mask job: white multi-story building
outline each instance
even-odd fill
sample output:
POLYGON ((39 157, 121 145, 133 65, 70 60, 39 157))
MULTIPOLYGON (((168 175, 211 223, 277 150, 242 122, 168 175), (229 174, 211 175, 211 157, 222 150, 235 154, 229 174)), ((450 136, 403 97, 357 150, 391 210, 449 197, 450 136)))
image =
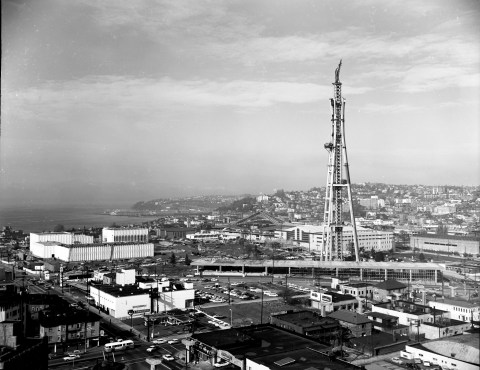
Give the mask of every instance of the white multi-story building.
POLYGON ((428 305, 437 309, 447 311, 450 313, 450 317, 453 319, 465 322, 480 321, 480 305, 464 301, 444 299, 443 301, 429 301, 428 305))
POLYGON ((103 260, 111 260, 137 258, 150 257, 154 257, 154 247, 153 243, 98 244, 78 244, 68 245, 55 242, 46 242, 44 243, 36 243, 34 247, 30 249, 34 256, 42 258, 50 258, 54 257, 66 262, 77 262, 103 260))
MULTIPOLYGON (((299 225, 279 230, 275 230, 275 238, 280 239, 289 240, 301 247, 314 251, 321 251, 325 226, 305 225, 299 225)), ((361 227, 357 227, 357 234, 359 247, 369 251, 371 250, 380 251, 388 251, 394 248, 394 243, 393 232, 388 232, 369 229, 361 227)), ((342 236, 343 240, 344 251, 348 253, 351 249, 350 246, 353 241, 353 227, 348 225, 343 227, 343 232, 342 236)))
POLYGON ((44 233, 30 233, 30 249, 34 255, 38 256, 42 258, 52 258, 52 254, 54 254, 54 246, 60 244, 70 245, 77 244, 92 244, 94 240, 93 236, 86 235, 82 234, 76 234, 69 232, 48 232, 44 233))
POLYGON ((148 237, 149 233, 147 228, 120 228, 106 227, 102 229, 102 242, 107 243, 130 243, 135 242, 140 243, 144 243, 148 242, 148 237))

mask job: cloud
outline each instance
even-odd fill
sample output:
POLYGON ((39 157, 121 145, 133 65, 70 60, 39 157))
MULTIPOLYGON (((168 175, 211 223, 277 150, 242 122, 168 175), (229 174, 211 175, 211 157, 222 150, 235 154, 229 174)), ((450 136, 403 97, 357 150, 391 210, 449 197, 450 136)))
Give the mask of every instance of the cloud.
MULTIPOLYGON (((167 111, 188 111, 205 108, 233 107, 248 108, 262 108, 278 104, 304 104, 326 99, 331 95, 331 87, 312 84, 280 81, 270 82, 237 80, 227 81, 197 80, 175 80, 170 78, 156 79, 145 79, 109 76, 91 77, 72 81, 50 82, 38 87, 4 94, 4 108, 7 114, 23 115, 46 121, 63 121, 66 116, 79 112, 98 111, 120 114, 128 112, 138 117, 160 115, 167 111)), ((352 94, 365 91, 361 89, 349 89, 352 94)))

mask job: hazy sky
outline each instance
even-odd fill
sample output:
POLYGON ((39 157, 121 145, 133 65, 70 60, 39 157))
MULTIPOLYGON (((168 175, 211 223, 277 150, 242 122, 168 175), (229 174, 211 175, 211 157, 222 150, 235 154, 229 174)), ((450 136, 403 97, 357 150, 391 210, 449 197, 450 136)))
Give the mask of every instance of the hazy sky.
POLYGON ((329 99, 333 91, 334 71, 342 57, 343 63, 340 77, 346 102, 346 136, 352 182, 381 182, 401 184, 479 184, 480 48, 480 6, 477 0, 385 1, 290 0, 212 1, 58 0, 6 1, 2 1, 2 78, 1 177, 0 200, 4 203, 108 202, 119 199, 131 202, 166 196, 208 194, 272 193, 274 188, 302 190, 325 185, 328 155, 323 146, 331 135, 329 99))

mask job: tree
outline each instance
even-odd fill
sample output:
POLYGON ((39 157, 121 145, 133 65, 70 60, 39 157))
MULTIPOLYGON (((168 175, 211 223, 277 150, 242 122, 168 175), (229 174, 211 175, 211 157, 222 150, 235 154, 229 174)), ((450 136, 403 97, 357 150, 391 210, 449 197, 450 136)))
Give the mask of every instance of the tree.
POLYGON ((374 260, 377 262, 381 262, 385 260, 385 254, 381 251, 377 251, 379 252, 375 252, 374 256, 374 260))
POLYGON ((189 266, 191 263, 192 262, 187 253, 185 256, 185 260, 184 264, 187 266, 189 266))
POLYGON ((419 260, 422 262, 424 262, 426 259, 423 253, 420 253, 419 256, 419 260))
POLYGON ((64 225, 60 224, 58 224, 54 227, 53 231, 56 232, 61 232, 65 231, 65 229, 64 225))
POLYGON ((170 264, 175 265, 176 263, 176 257, 174 253, 172 251, 172 253, 169 259, 170 264))

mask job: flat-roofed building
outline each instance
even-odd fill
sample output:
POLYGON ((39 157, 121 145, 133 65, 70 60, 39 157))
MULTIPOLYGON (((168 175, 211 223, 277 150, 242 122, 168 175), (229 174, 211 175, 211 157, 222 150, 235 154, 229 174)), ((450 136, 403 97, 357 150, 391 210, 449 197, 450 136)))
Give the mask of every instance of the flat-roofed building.
POLYGON ((85 342, 85 340, 98 339, 100 335, 100 316, 91 312, 83 310, 70 308, 63 310, 57 308, 53 308, 42 311, 39 316, 40 328, 40 337, 47 337, 49 344, 61 344, 67 347, 69 343, 75 343, 79 341, 85 342))
POLYGON ((44 233, 30 233, 30 250, 34 256, 42 258, 50 258, 55 257, 55 246, 61 244, 67 245, 80 244, 92 244, 94 240, 93 236, 68 232, 46 232, 44 233))
POLYGON ((425 234, 419 234, 410 236, 410 245, 412 249, 416 248, 420 251, 436 251, 446 253, 455 253, 458 255, 462 255, 466 254, 474 256, 480 256, 480 238, 478 237, 459 236, 449 235, 425 234))
POLYGON ((322 316, 328 313, 333 312, 339 310, 355 310, 359 307, 359 302, 354 296, 347 294, 343 294, 331 291, 316 291, 312 290, 310 293, 310 300, 312 308, 320 310, 322 316))
POLYGON ((126 285, 122 286, 118 285, 92 284, 90 287, 90 295, 93 299, 96 306, 113 317, 122 319, 130 317, 128 311, 133 309, 133 316, 142 316, 146 313, 165 311, 176 308, 183 309, 193 307, 194 299, 194 293, 193 284, 187 284, 173 283, 169 281, 159 282, 151 279, 150 284, 146 284, 144 280, 140 285, 126 285))
POLYGON ((408 336, 409 332, 409 326, 399 324, 398 321, 399 320, 397 316, 390 315, 379 312, 368 312, 364 314, 372 321, 373 329, 377 331, 383 332, 397 336, 408 336))
POLYGON ((338 330, 340 325, 338 321, 332 318, 327 317, 323 317, 315 312, 303 310, 303 311, 285 313, 272 315, 270 319, 271 324, 296 333, 317 339, 323 343, 327 343, 329 344, 336 339, 338 330))
POLYGON ((405 352, 409 353, 414 358, 429 362, 432 364, 441 366, 442 369, 473 370, 478 370, 480 366, 480 339, 478 334, 469 334, 456 336, 414 344, 406 345, 405 352))
POLYGON ((136 228, 114 227, 106 227, 102 229, 102 242, 107 243, 147 243, 149 233, 148 228, 136 228))
POLYGON ((154 247, 153 243, 112 243, 90 244, 62 244, 58 242, 38 242, 32 252, 34 256, 42 258, 49 258, 54 257, 65 262, 78 262, 104 260, 110 260, 151 257, 154 257, 154 247))
POLYGON ((332 347, 321 344, 314 340, 269 324, 263 324, 193 334, 186 344, 187 358, 189 362, 204 360, 208 361, 212 364, 232 364, 242 370, 270 370, 285 369, 294 370, 321 369, 328 368, 332 370, 359 369, 361 367, 327 356, 332 347))
POLYGON ((446 299, 435 301, 429 301, 428 305, 437 309, 449 312, 452 319, 459 320, 465 322, 480 321, 480 305, 477 303, 473 303, 465 301, 448 299, 444 298, 446 299))

